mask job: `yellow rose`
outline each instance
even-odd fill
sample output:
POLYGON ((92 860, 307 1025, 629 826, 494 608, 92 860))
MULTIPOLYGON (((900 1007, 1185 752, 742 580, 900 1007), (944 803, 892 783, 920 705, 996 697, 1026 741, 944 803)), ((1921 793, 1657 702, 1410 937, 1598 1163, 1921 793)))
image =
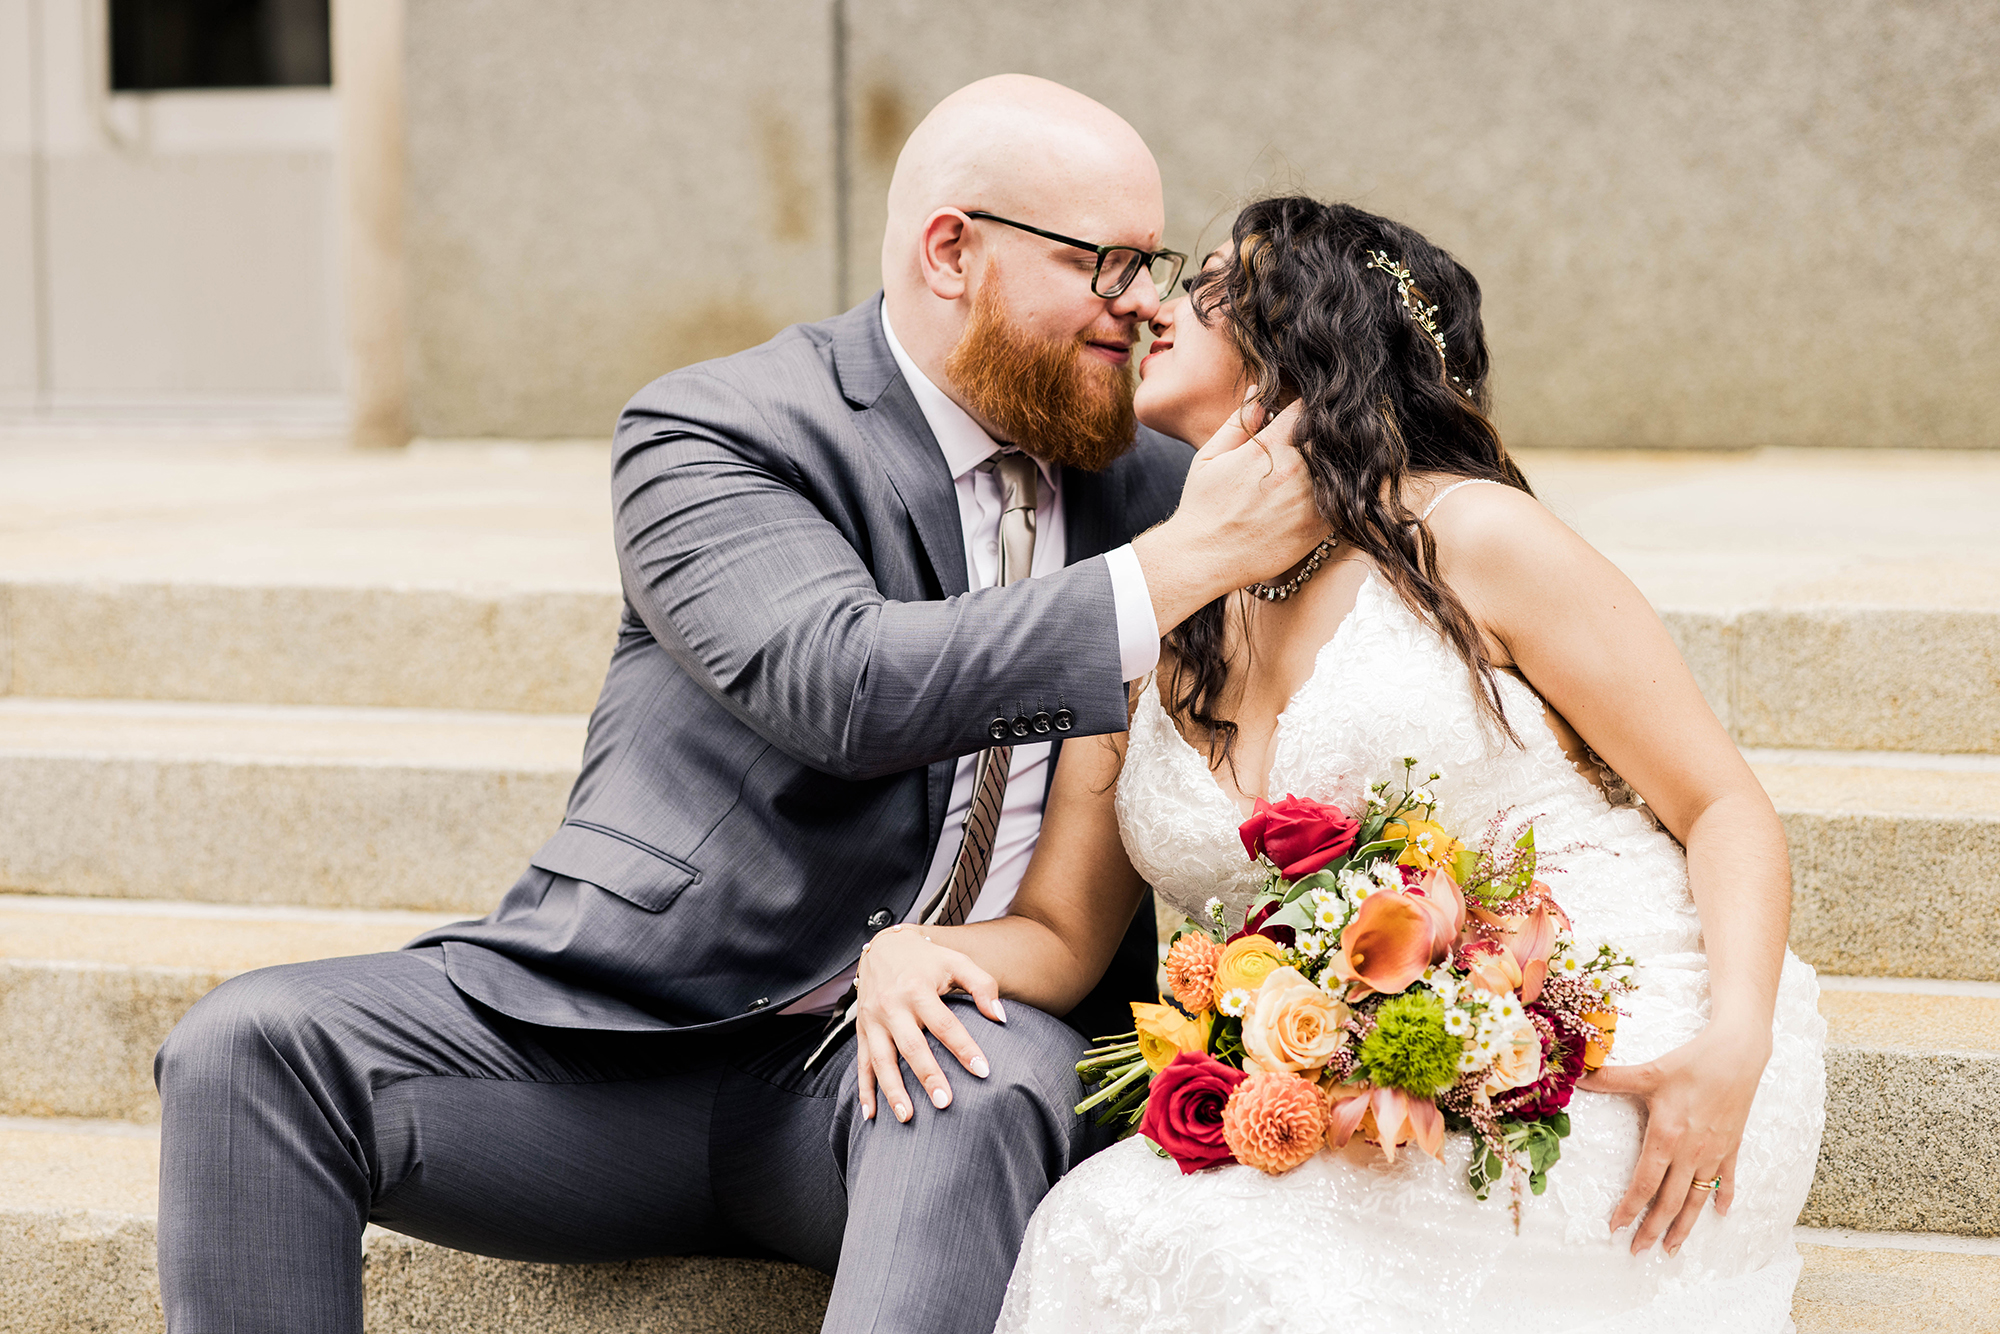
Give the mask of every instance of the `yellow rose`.
POLYGON ((1309 1078, 1323 1068, 1343 1044, 1343 1026, 1348 1016, 1348 1007, 1333 998, 1293 968, 1283 966, 1268 974, 1241 1026, 1245 1051, 1261 1070, 1281 1070, 1306 1073, 1309 1078))
POLYGON ((1197 1020, 1189 1019, 1172 1005, 1134 1002, 1131 1006, 1142 1056, 1156 1074, 1182 1052, 1205 1053, 1213 1020, 1212 1014, 1197 1020))
POLYGON ((1380 836, 1383 840, 1406 839, 1407 845, 1397 863, 1427 871, 1437 868, 1450 869, 1464 845, 1434 821, 1413 818, 1388 821, 1380 836))
POLYGON ((1231 990, 1239 988, 1254 995, 1271 972, 1283 964, 1283 948, 1269 937, 1251 933, 1225 945, 1215 969, 1214 991, 1219 996, 1231 990))

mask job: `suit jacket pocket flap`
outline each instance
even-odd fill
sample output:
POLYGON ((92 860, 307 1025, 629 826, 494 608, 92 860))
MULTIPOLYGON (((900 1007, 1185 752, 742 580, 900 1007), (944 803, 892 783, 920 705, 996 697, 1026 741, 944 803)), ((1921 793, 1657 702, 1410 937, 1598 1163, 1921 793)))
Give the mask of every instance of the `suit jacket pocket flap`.
POLYGON ((592 826, 567 822, 531 859, 532 864, 547 871, 596 885, 651 913, 666 909, 687 886, 698 879, 698 872, 686 863, 615 833, 592 826))

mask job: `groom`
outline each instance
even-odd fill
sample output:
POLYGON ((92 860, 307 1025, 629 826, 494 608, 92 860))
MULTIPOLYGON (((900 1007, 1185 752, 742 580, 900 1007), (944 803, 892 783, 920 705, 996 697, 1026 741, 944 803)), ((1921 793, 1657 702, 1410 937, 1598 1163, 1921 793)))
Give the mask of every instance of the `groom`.
MULTIPOLYGON (((882 296, 734 357, 672 373, 638 393, 617 428, 612 491, 625 614, 565 820, 489 918, 433 931, 401 952, 267 969, 226 982, 188 1014, 155 1063, 163 1104, 159 1274, 174 1333, 361 1330, 361 1231, 368 1221, 469 1251, 556 1263, 690 1253, 780 1255, 836 1273, 827 1330, 985 1331, 992 1325, 1028 1215, 1053 1181, 1098 1143, 1073 1112, 1078 1031, 1020 1004, 997 1026, 958 1005, 993 1067, 930 1105, 860 1117, 851 1036, 809 1066, 866 940, 895 921, 1003 913, 1031 852, 1060 741, 1125 729, 1125 683, 1152 669, 1159 634, 1227 590, 1282 572, 1322 536, 1296 454, 1222 438, 1201 454, 1133 425, 1129 357, 1176 257, 1159 253, 1163 212, 1157 167, 1132 129, 1105 108, 1053 83, 1008 75, 954 93, 911 135, 891 185, 882 296)), ((1137 922, 1109 1003, 1150 994, 1151 923, 1137 922)), ((1084 1031, 1120 1027, 1108 1006, 1084 1031)))

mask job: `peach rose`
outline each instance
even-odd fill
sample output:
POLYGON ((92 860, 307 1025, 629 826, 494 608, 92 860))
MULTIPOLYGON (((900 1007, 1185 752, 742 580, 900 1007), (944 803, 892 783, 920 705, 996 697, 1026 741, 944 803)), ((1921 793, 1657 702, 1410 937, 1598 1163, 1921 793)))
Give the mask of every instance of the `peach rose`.
POLYGON ((1271 938, 1258 934, 1249 934, 1237 938, 1223 947, 1214 971, 1213 989, 1218 996, 1227 991, 1240 988, 1254 995, 1269 974, 1283 964, 1284 948, 1271 938))
POLYGON ((1260 1070, 1319 1071, 1343 1045, 1342 1028, 1348 1017, 1348 1008, 1290 966, 1275 969, 1266 977, 1242 1023, 1242 1041, 1246 1052, 1260 1070))
POLYGON ((1206 1051, 1213 1019, 1207 1015, 1200 1019, 1190 1019, 1171 1005, 1133 1002, 1131 1006, 1142 1057, 1156 1074, 1182 1052, 1202 1053, 1206 1051))
POLYGON ((1479 1091, 1481 1099, 1488 1099, 1497 1094, 1525 1086, 1538 1080, 1542 1073, 1542 1050, 1539 1034, 1534 1028, 1525 1026, 1513 1032, 1511 1043, 1500 1054, 1489 1069, 1479 1091))
POLYGON ((1502 946, 1492 941, 1476 940, 1460 948, 1458 955, 1458 965, 1468 973, 1468 980, 1473 986, 1482 988, 1496 996, 1511 994, 1522 982, 1521 970, 1512 955, 1502 946))
POLYGON ((1217 993, 1216 972, 1222 953, 1221 946, 1204 934, 1192 932, 1180 936, 1170 947, 1164 963, 1167 980, 1175 1000, 1188 1012, 1197 1014, 1214 1009, 1217 993))
POLYGON ((1303 1162, 1319 1149, 1327 1124, 1327 1103, 1316 1085, 1291 1073, 1266 1071, 1248 1077, 1234 1091, 1223 1111, 1222 1124, 1225 1141, 1237 1160, 1272 1175, 1283 1174, 1303 1162))

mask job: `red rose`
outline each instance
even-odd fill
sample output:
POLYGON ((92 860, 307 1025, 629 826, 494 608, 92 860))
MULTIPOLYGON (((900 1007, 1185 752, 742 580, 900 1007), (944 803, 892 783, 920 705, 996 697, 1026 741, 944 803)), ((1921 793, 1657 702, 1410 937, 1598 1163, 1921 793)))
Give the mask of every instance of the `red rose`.
POLYGON ((1257 799, 1254 814, 1240 826, 1240 835, 1250 857, 1266 856, 1288 880, 1317 871, 1329 862, 1348 853, 1354 847, 1360 825, 1337 807, 1289 795, 1276 804, 1257 799))
POLYGON ((1184 1175, 1235 1160, 1223 1137, 1222 1112, 1235 1088, 1246 1078, 1244 1073, 1202 1053, 1181 1052, 1153 1078, 1140 1132, 1175 1159, 1184 1175))

